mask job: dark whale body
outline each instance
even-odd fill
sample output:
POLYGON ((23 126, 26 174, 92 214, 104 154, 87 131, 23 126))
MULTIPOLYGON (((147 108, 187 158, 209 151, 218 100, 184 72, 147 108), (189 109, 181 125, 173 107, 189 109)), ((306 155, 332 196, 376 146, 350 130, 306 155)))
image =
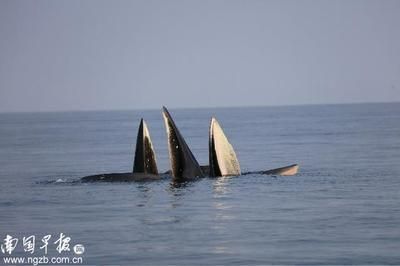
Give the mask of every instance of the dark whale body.
POLYGON ((148 181, 159 180, 163 178, 163 176, 161 175, 156 175, 148 174, 136 173, 128 172, 126 173, 111 173, 99 174, 82 177, 81 180, 83 182, 133 182, 148 181))

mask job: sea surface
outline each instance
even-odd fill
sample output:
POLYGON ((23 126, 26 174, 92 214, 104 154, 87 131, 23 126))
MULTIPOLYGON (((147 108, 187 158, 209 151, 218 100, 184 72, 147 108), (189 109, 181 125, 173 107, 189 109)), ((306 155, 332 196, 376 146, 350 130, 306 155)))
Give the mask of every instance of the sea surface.
POLYGON ((142 116, 147 122, 156 152, 159 170, 169 170, 169 164, 165 130, 160 110, 32 113, 0 113, 0 237, 3 245, 7 234, 20 240, 11 255, 0 253, 2 258, 12 256, 43 256, 44 249, 39 249, 43 235, 52 235, 48 249, 48 256, 77 256, 72 249, 75 244, 84 245, 83 265, 244 265, 267 264, 400 264, 400 103, 385 104, 363 104, 238 108, 192 109, 169 109, 176 123, 200 164, 208 164, 208 129, 211 115, 217 118, 237 153, 243 171, 267 170, 295 163, 301 165, 297 176, 274 176, 254 175, 219 178, 206 178, 179 186, 175 185, 168 179, 152 182, 128 183, 80 183, 79 177, 98 173, 131 171, 137 130, 142 116), (55 243, 61 232, 70 238, 70 250, 58 254, 55 243), (33 254, 24 251, 22 237, 36 235, 36 249, 33 254))

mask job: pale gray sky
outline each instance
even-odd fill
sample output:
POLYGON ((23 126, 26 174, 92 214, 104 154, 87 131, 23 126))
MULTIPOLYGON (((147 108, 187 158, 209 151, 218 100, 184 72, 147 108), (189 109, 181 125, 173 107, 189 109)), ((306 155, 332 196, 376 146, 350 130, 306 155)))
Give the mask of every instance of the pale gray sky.
POLYGON ((357 1, 318 0, 314 1, 237 1, 205 0, 159 1, 0 1, 0 111, 36 111, 156 108, 162 106, 178 107, 239 106, 362 102, 400 101, 400 0, 357 1))

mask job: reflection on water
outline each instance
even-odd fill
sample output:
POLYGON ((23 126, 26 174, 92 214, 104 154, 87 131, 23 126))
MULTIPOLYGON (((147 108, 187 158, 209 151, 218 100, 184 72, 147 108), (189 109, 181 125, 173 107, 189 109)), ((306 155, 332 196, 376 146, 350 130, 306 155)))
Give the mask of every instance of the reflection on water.
POLYGON ((219 178, 215 178, 215 180, 213 183, 214 197, 219 197, 224 195, 228 193, 229 191, 228 183, 229 181, 232 177, 217 177, 219 178))
MULTIPOLYGON (((233 206, 232 205, 227 198, 229 199, 228 195, 231 193, 229 183, 232 177, 219 177, 214 179, 213 184, 213 198, 212 205, 215 212, 215 216, 214 221, 212 226, 213 232, 217 235, 225 235, 228 230, 229 232, 229 221, 233 221, 236 217, 233 215, 231 210, 233 206)), ((213 253, 218 254, 232 254, 235 252, 229 247, 231 246, 226 245, 226 241, 218 241, 213 247, 213 253)))
POLYGON ((137 191, 139 194, 138 201, 136 204, 137 207, 144 207, 148 206, 150 199, 151 201, 152 193, 152 189, 146 184, 140 183, 142 184, 137 185, 137 191))
POLYGON ((234 254, 234 251, 229 248, 230 247, 224 246, 215 246, 213 252, 213 253, 218 254, 234 254))

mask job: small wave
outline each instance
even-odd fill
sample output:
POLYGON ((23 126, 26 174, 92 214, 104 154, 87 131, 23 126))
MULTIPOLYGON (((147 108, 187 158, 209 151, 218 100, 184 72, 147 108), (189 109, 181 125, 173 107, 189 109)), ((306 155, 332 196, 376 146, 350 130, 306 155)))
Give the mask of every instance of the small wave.
POLYGON ((36 182, 36 184, 71 184, 78 183, 81 181, 78 179, 74 179, 62 178, 58 178, 56 179, 40 181, 36 182))

